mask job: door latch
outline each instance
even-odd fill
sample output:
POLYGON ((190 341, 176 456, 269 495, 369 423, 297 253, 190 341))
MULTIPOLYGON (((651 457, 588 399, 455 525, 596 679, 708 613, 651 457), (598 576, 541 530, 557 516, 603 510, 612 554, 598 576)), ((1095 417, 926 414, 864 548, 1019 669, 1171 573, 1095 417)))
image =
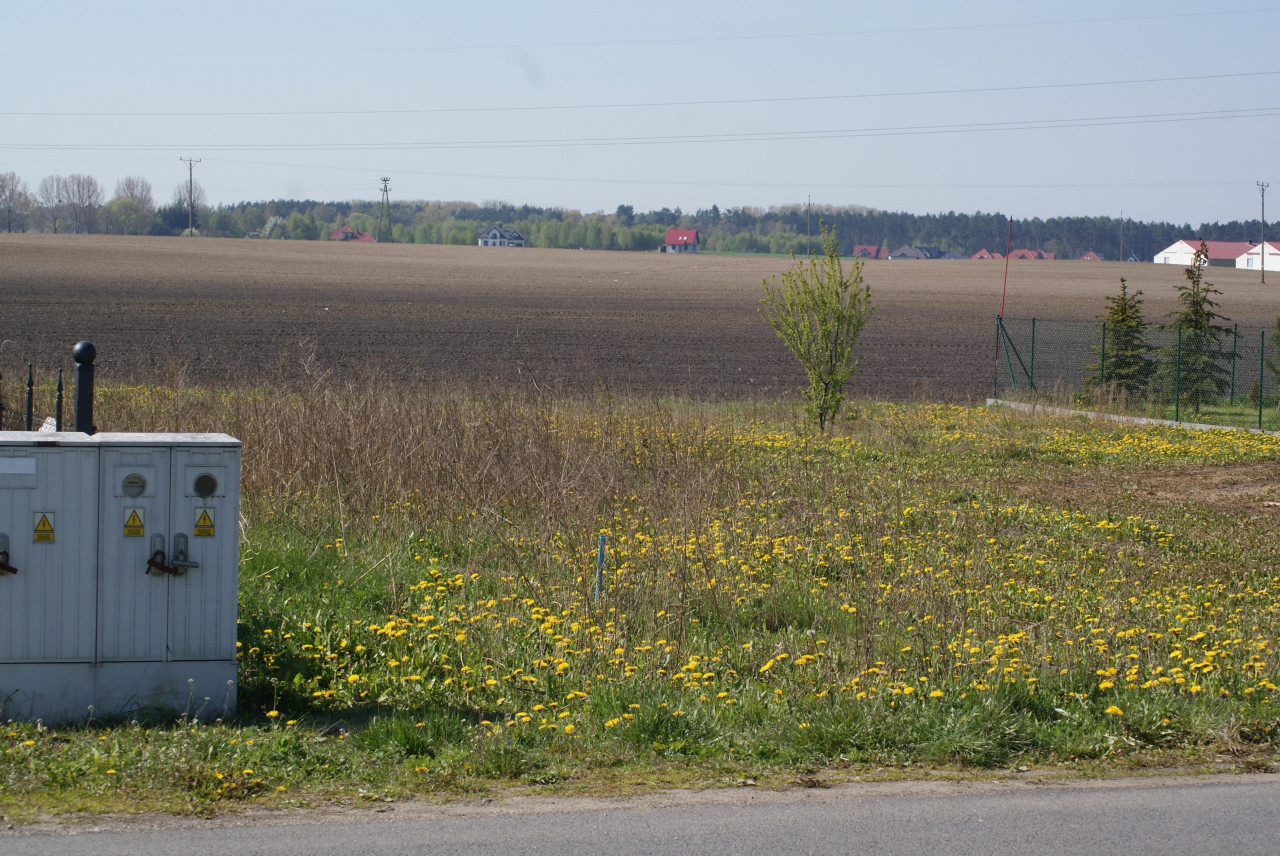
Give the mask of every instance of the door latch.
POLYGON ((177 575, 178 571, 172 566, 165 564, 166 556, 164 545, 164 537, 161 533, 152 536, 151 551, 151 556, 148 560, 146 573, 150 575, 154 573, 157 577, 164 574, 177 575))
POLYGON ((191 561, 188 557, 188 542, 186 533, 179 533, 174 536, 174 555, 171 563, 174 575, 185 575, 188 570, 200 567, 200 562, 191 561))

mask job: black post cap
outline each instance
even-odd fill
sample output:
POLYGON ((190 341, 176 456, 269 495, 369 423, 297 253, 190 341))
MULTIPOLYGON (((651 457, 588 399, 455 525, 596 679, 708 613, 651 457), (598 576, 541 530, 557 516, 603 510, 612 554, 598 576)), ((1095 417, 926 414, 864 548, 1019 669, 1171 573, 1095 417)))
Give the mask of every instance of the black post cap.
POLYGON ((90 341, 81 341, 73 347, 72 355, 75 362, 81 364, 91 364, 95 360, 97 352, 95 347, 90 341))

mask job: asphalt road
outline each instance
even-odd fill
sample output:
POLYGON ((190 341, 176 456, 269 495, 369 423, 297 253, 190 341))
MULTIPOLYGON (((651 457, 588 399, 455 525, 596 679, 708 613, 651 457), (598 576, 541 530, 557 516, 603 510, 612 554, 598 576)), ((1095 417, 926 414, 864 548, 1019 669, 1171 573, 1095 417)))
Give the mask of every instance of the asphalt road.
POLYGON ((1280 854, 1280 776, 1254 775, 1057 782, 908 782, 769 792, 752 789, 670 793, 620 799, 526 798, 440 806, 400 802, 376 810, 276 813, 209 820, 140 818, 29 827, 0 833, 0 852, 7 856, 92 854, 96 856, 208 853, 292 855, 297 854, 546 854, 581 856, 604 854, 983 854, 1197 854, 1280 854))

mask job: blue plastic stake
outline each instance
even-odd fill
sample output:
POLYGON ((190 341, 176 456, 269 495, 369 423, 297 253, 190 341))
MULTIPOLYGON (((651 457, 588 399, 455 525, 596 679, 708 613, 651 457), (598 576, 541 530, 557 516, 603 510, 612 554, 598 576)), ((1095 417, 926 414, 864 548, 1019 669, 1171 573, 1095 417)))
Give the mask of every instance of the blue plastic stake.
POLYGON ((599 537, 596 574, 595 593, 595 600, 599 599, 603 585, 603 568, 605 560, 606 540, 606 535, 602 533, 599 537))

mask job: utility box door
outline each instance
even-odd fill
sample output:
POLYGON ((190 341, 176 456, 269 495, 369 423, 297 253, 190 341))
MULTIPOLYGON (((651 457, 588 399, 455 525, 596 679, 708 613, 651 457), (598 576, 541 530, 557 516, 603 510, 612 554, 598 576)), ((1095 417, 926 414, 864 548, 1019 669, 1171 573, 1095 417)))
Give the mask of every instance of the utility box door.
POLYGON ((0 535, 8 536, 8 562, 18 573, 0 572, 0 663, 92 662, 94 656, 96 591, 97 454, 92 444, 74 439, 85 435, 64 435, 64 441, 43 446, 26 441, 22 447, 0 440, 0 535))
POLYGON ((147 566, 157 549, 163 553, 163 564, 167 564, 172 552, 170 529, 171 497, 171 449, 163 447, 128 446, 101 448, 101 489, 100 518, 101 546, 99 655, 101 661, 163 661, 166 653, 170 575, 147 566))
POLYGON ((186 542, 186 559, 194 564, 181 575, 170 578, 169 629, 169 658, 173 660, 234 660, 237 633, 239 516, 239 447, 175 446, 172 455, 172 512, 171 527, 176 545, 186 542))

